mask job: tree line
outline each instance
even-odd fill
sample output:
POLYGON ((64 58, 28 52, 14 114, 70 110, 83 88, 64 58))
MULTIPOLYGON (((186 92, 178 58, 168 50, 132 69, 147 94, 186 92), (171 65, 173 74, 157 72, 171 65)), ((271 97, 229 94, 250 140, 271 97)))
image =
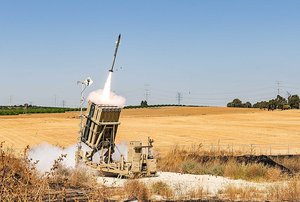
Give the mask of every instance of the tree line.
POLYGON ((239 99, 237 98, 227 104, 227 107, 231 107, 248 108, 256 108, 272 110, 279 109, 283 110, 292 109, 299 109, 300 103, 300 99, 298 95, 296 94, 294 95, 289 95, 287 99, 279 95, 277 95, 277 97, 268 101, 261 101, 254 104, 253 105, 249 102, 244 103, 239 99))
POLYGON ((68 111, 78 111, 81 109, 77 108, 70 108, 64 107, 66 108, 58 107, 50 107, 40 106, 36 106, 25 104, 23 105, 5 106, 0 106, 0 115, 12 115, 27 114, 46 113, 64 113, 68 111))

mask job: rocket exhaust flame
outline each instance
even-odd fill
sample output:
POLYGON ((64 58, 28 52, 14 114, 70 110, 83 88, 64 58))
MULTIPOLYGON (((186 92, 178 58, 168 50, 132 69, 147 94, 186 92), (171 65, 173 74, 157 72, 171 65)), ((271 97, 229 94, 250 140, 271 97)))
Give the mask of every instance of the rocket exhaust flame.
POLYGON ((126 100, 124 97, 118 95, 113 92, 111 92, 111 86, 112 76, 112 72, 109 72, 108 77, 106 81, 103 89, 99 89, 90 93, 87 99, 88 100, 96 104, 111 105, 120 107, 124 107, 126 100))
POLYGON ((105 83, 102 96, 103 101, 109 101, 110 96, 111 86, 112 72, 109 72, 108 77, 105 83))

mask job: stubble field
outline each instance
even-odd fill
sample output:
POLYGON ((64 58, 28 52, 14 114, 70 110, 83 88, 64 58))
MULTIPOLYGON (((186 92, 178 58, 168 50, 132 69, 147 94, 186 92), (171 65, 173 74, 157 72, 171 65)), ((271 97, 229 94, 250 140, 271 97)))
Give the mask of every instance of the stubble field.
MULTIPOLYGON (((155 148, 160 151, 164 152, 174 145, 189 145, 202 143, 205 148, 210 149, 217 149, 219 148, 231 150, 249 150, 261 153, 300 153, 300 110, 278 111, 267 111, 256 109, 243 109, 219 107, 166 107, 164 108, 124 109, 121 114, 121 124, 117 136, 117 143, 133 140, 141 140, 146 143, 148 136, 155 139, 155 148)), ((5 145, 16 149, 21 150, 28 145, 33 146, 45 142, 65 147, 75 144, 78 137, 79 123, 78 112, 69 112, 62 114, 40 114, 9 116, 0 116, 0 141, 5 141, 5 145)))

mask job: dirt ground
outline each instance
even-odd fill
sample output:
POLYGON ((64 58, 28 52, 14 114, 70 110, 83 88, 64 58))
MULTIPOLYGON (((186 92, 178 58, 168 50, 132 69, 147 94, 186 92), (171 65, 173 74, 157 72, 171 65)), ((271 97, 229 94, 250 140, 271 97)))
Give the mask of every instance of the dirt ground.
MULTIPOLYGON (((122 111, 121 118, 121 124, 117 136, 117 143, 132 140, 141 140, 146 142, 148 136, 155 138, 155 147, 162 152, 166 151, 171 147, 177 144, 182 145, 202 144, 209 149, 215 149, 220 148, 231 150, 250 149, 260 153, 300 153, 300 110, 278 111, 267 111, 256 109, 243 109, 219 107, 166 107, 164 108, 132 109, 126 109, 122 111)), ((78 112, 69 112, 62 114, 40 114, 9 116, 0 116, 0 141, 5 141, 5 145, 16 149, 21 150, 27 145, 33 146, 43 142, 48 142, 55 145, 66 147, 75 144, 78 137, 79 125, 78 112)))

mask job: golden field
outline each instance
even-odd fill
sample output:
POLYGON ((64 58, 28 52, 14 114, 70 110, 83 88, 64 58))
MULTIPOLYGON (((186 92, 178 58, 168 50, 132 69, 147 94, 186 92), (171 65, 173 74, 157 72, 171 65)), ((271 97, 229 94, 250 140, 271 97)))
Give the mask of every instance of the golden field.
MULTIPOLYGON (((256 109, 245 109, 218 107, 166 107, 162 108, 124 109, 121 115, 121 124, 117 136, 117 144, 123 141, 136 140, 141 140, 146 143, 147 137, 149 136, 155 139, 155 148, 161 151, 167 151, 171 146, 178 145, 202 144, 209 149, 215 149, 221 147, 231 150, 244 148, 249 149, 251 144, 256 152, 269 153, 269 152, 292 153, 300 153, 300 110, 276 111, 268 111, 256 109)), ((79 124, 78 112, 70 112, 62 114, 38 114, 11 116, 0 116, 0 141, 5 141, 5 145, 20 150, 27 145, 32 146, 45 142, 65 147, 75 144, 78 138, 79 124)))

